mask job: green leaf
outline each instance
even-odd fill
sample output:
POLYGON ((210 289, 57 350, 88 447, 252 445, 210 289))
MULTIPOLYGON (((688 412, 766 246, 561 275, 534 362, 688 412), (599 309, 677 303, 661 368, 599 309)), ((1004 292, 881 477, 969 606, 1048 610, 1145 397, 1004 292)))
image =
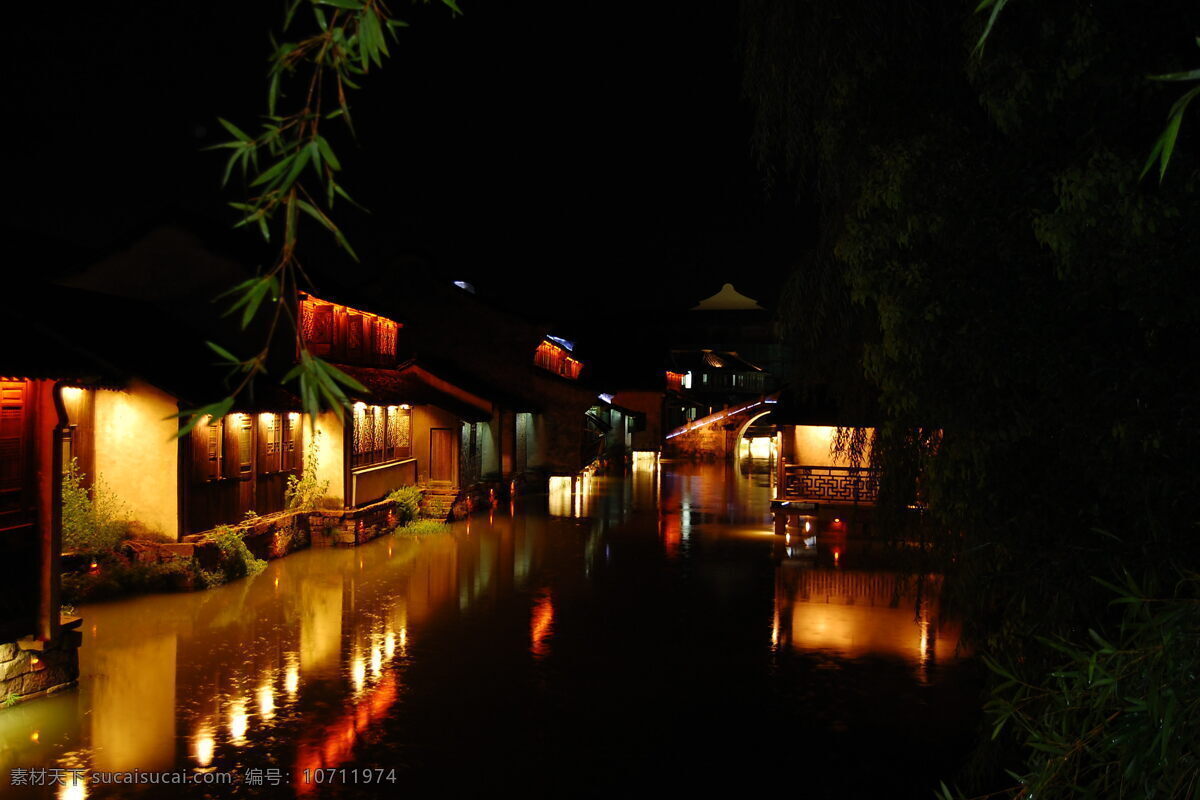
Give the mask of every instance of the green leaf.
POLYGON ((1008 0, 982 0, 976 8, 974 13, 981 13, 990 7, 991 11, 982 33, 974 48, 973 53, 976 57, 982 56, 983 50, 986 42, 1000 13, 1007 4, 1008 0))
POLYGON ((286 176, 279 186, 280 190, 287 190, 293 185, 300 173, 308 163, 311 155, 308 148, 302 148, 296 154, 292 162, 291 168, 286 176))
POLYGON ((255 180, 250 183, 252 187, 264 184, 276 178, 284 172, 292 163, 296 157, 294 154, 284 156, 278 161, 258 176, 255 180))
POLYGON ((218 116, 218 121, 225 129, 239 140, 239 141, 247 143, 252 141, 252 138, 231 122, 218 116))
POLYGON ((313 2, 334 7, 351 10, 359 10, 363 8, 363 4, 358 0, 313 0, 313 2))
POLYGON ((186 422, 175 434, 175 438, 181 438, 189 433, 205 418, 218 419, 222 418, 228 414, 232 408, 235 400, 234 396, 227 396, 221 400, 198 408, 183 411, 166 419, 178 418, 182 419, 186 418, 186 422))
POLYGON ((458 15, 462 15, 463 13, 458 5, 456 0, 441 0, 445 5, 458 15))
POLYGON ((1179 81, 1200 80, 1200 69, 1195 69, 1189 71, 1147 76, 1152 80, 1161 81, 1179 81))
POLYGON ((206 341, 205 344, 215 353, 227 362, 233 364, 242 364, 241 360, 219 345, 210 341, 206 341))
POLYGON ((326 139, 322 136, 318 135, 315 139, 315 144, 319 149, 322 156, 332 169, 337 170, 341 169, 340 163, 326 139))
POLYGON ((335 366, 316 357, 314 361, 318 364, 335 380, 354 391, 362 393, 367 393, 370 391, 361 382, 344 372, 335 366))

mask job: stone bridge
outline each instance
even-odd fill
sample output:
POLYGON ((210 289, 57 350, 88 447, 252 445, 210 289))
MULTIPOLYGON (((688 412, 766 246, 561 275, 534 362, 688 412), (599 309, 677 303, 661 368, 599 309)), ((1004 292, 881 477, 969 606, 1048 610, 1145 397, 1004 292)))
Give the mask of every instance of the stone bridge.
POLYGON ((762 397, 697 419, 668 433, 664 440, 664 457, 703 460, 732 460, 737 457, 739 441, 748 427, 760 418, 772 412, 778 400, 778 393, 762 397))

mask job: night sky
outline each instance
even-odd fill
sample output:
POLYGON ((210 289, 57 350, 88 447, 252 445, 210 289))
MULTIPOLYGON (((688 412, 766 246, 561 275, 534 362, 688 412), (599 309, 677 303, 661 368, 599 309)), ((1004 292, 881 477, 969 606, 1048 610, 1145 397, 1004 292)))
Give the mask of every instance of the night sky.
MULTIPOLYGON (((342 206, 339 216, 368 269, 403 269, 474 282, 482 296, 547 317, 603 319, 608 313, 694 303, 728 281, 768 303, 808 234, 793 196, 767 196, 749 142, 749 112, 739 93, 737 4, 476 3, 463 0, 465 16, 454 19, 440 3, 392 6, 409 22, 384 69, 369 76, 352 103, 360 136, 357 146, 341 133, 334 141, 345 165, 344 185, 372 214, 342 206)), ((264 108, 268 31, 280 25, 282 3, 212 2, 69 4, 55 14, 28 14, 10 23, 10 120, 7 152, 14 178, 6 195, 9 234, 39 248, 53 268, 112 252, 157 225, 174 220, 199 230, 224 232, 237 217, 223 203, 241 198, 237 185, 223 192, 218 185, 224 156, 201 149, 226 137, 215 117, 228 117, 249 131, 264 108)), ((336 276, 346 260, 314 234, 304 260, 317 276, 336 276)), ((267 255, 250 234, 225 237, 250 260, 267 255)))

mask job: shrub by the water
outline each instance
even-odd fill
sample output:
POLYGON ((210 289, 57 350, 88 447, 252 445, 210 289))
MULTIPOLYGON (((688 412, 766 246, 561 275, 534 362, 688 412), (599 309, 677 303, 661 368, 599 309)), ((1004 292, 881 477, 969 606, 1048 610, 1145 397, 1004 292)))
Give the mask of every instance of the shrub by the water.
POLYGON ((129 516, 124 506, 106 487, 100 479, 96 480, 90 491, 83 484, 85 476, 79 469, 77 459, 72 458, 65 471, 62 480, 62 545, 64 549, 89 554, 99 554, 113 551, 126 535, 129 525, 124 519, 129 516))
POLYGON ((227 581, 258 574, 266 567, 266 561, 257 558, 249 551, 242 536, 235 530, 227 526, 219 526, 208 539, 217 545, 221 552, 221 576, 227 581))
POLYGON ((72 606, 88 602, 94 602, 134 593, 184 591, 208 586, 201 571, 193 559, 177 559, 161 563, 127 563, 124 559, 114 556, 99 559, 96 570, 81 573, 71 572, 62 574, 61 603, 72 606))
POLYGON ((404 525, 417 519, 419 512, 420 501, 422 494, 421 490, 415 486, 404 486, 395 490, 388 495, 388 500, 395 504, 395 512, 398 523, 404 525))
POLYGON ((285 491, 285 503, 287 510, 310 511, 318 508, 329 489, 329 480, 321 481, 317 479, 318 458, 320 445, 320 432, 314 432, 311 442, 306 450, 303 468, 299 476, 289 474, 285 491))

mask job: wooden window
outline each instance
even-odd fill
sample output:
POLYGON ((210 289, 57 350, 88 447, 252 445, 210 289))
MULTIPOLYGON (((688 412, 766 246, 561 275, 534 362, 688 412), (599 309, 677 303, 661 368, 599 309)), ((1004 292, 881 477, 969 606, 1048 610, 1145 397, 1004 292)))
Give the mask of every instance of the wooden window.
POLYGON ((237 414, 235 418, 237 437, 237 457, 238 474, 251 473, 253 466, 253 422, 251 416, 244 414, 237 414))
POLYGON ((353 445, 351 462, 353 467, 371 466, 411 457, 411 410, 401 406, 385 406, 357 404, 354 409, 352 435, 353 445))
POLYGON ((563 377, 571 379, 577 379, 582 371, 583 363, 569 356, 563 348, 547 340, 542 340, 535 352, 534 363, 540 367, 563 377))
POLYGON ((192 430, 192 481, 210 481, 223 477, 225 444, 224 437, 224 418, 199 424, 192 430))
POLYGON ((303 296, 300 305, 301 332, 304 345, 315 354, 338 361, 369 366, 385 366, 394 364, 396 355, 398 323, 377 315, 321 300, 310 296, 303 296))
POLYGON ((297 436, 299 424, 299 414, 279 414, 281 425, 280 458, 280 470, 285 471, 295 470, 300 467, 300 461, 298 455, 297 436))

